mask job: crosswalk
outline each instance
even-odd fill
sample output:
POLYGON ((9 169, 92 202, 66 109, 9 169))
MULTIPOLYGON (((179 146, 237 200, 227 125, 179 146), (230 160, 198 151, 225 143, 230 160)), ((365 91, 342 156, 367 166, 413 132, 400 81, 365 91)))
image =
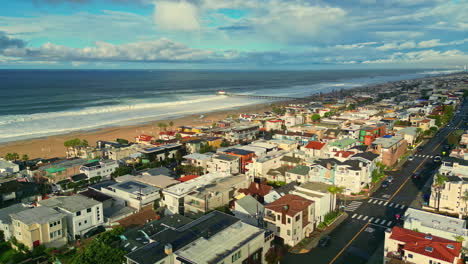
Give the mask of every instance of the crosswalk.
POLYGON ((432 155, 417 154, 416 155, 415 153, 414 157, 428 158, 431 159, 435 157, 432 155))
POLYGON ((394 222, 389 220, 376 217, 372 217, 355 213, 351 216, 352 219, 359 220, 382 226, 386 227, 390 227, 394 222))
POLYGON ((345 211, 352 212, 353 212, 364 202, 358 201, 353 201, 345 207, 345 211))
POLYGON ((408 207, 405 205, 400 204, 391 202, 383 201, 385 200, 374 199, 370 198, 372 199, 369 199, 368 203, 371 204, 379 205, 384 206, 391 208, 398 209, 404 209, 408 207))

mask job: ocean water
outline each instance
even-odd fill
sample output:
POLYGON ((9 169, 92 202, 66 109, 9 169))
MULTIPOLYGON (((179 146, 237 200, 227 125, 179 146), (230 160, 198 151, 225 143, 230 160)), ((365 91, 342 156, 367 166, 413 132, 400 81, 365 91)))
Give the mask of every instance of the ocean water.
POLYGON ((335 89, 343 89, 384 82, 415 78, 444 73, 439 71, 403 70, 384 70, 284 71, 200 71, 132 70, 0 70, 0 142, 7 142, 22 139, 28 139, 83 130, 91 130, 104 127, 134 124, 155 120, 169 119, 192 114, 198 114, 266 102, 262 100, 217 96, 216 91, 223 90, 233 93, 271 95, 298 97, 306 96, 335 89))

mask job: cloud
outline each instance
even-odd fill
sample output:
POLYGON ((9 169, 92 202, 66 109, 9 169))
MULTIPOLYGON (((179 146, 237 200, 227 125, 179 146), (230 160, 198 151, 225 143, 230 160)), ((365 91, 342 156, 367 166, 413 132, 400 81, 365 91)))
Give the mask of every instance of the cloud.
POLYGON ((460 50, 455 50, 439 51, 431 49, 430 50, 426 50, 410 52, 405 53, 401 52, 394 53, 384 58, 377 59, 373 60, 368 60, 361 62, 364 64, 418 64, 422 66, 431 67, 449 66, 463 65, 468 59, 468 55, 460 50))
POLYGON ((155 9, 154 18, 156 24, 160 29, 165 30, 172 30, 189 31, 200 30, 199 11, 197 7, 191 3, 183 0, 179 1, 157 1, 155 5, 155 9))
POLYGON ((7 48, 17 47, 20 48, 24 47, 26 43, 22 40, 21 39, 11 38, 5 34, 6 33, 0 31, 0 51, 7 48))
POLYGON ((385 51, 392 50, 396 50, 411 49, 417 47, 416 43, 413 41, 405 41, 407 42, 398 43, 394 42, 390 43, 386 43, 383 45, 376 48, 378 50, 385 51))

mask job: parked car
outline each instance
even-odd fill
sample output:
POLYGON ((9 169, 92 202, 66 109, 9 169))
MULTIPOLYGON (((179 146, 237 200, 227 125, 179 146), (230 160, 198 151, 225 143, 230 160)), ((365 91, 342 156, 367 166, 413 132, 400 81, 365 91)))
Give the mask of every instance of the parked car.
POLYGON ((420 172, 413 173, 413 177, 412 175, 413 179, 417 179, 416 180, 421 178, 420 172))
POLYGON ((393 176, 388 176, 386 180, 387 181, 390 183, 393 182, 394 178, 393 176))
POLYGON ((381 185, 382 188, 387 188, 389 186, 389 182, 387 181, 383 181, 381 185))
POLYGON ((319 240, 318 246, 319 245, 321 247, 327 247, 330 243, 331 237, 329 236, 325 236, 323 237, 319 240))
POLYGON ((417 149, 418 152, 421 152, 423 149, 423 147, 419 146, 417 149))
POLYGON ((414 160, 414 156, 409 156, 408 159, 408 161, 413 161, 414 160))

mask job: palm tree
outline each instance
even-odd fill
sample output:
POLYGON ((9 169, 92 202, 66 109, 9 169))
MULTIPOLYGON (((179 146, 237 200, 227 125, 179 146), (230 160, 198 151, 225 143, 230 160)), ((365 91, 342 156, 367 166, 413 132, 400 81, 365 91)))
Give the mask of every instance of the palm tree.
POLYGON ((170 120, 169 125, 171 128, 172 131, 173 129, 174 123, 175 122, 171 121, 170 120))
POLYGON ((23 154, 22 156, 22 160, 24 161, 28 161, 29 160, 29 156, 27 154, 23 154))
POLYGON ((344 187, 336 186, 337 185, 333 185, 328 188, 328 193, 329 191, 332 195, 332 199, 330 201, 330 209, 331 211, 334 206, 336 210, 336 205, 337 201, 336 196, 343 193, 345 189, 344 187))
POLYGON ((465 207, 464 214, 467 215, 468 215, 467 210, 468 194, 468 190, 465 190, 462 197, 461 198, 465 203, 465 207))
POLYGON ((440 207, 440 202, 442 189, 445 183, 448 179, 447 176, 443 175, 444 174, 437 173, 434 180, 434 186, 436 190, 437 194, 437 211, 439 211, 440 207))

